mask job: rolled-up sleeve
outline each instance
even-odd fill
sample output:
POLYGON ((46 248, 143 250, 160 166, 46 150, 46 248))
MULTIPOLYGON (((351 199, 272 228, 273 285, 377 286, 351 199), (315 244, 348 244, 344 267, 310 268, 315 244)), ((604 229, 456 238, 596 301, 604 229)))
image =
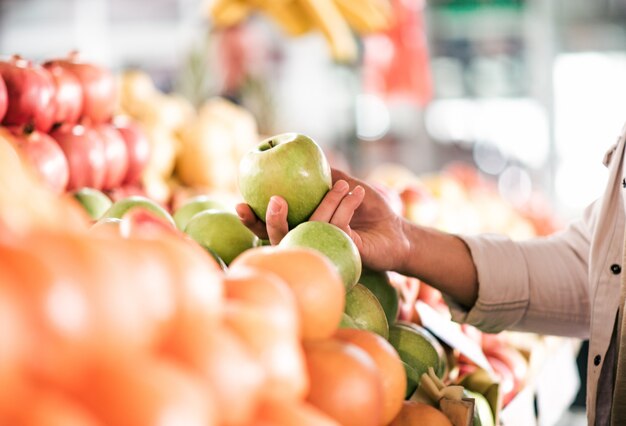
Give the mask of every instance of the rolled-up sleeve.
POLYGON ((590 237, 589 229, 594 206, 590 206, 583 219, 571 225, 564 231, 549 237, 517 242, 505 237, 492 235, 460 236, 469 248, 476 268, 479 285, 478 300, 468 311, 446 296, 454 321, 470 323, 487 332, 498 332, 505 329, 587 338, 590 318, 588 275, 588 264, 590 237))

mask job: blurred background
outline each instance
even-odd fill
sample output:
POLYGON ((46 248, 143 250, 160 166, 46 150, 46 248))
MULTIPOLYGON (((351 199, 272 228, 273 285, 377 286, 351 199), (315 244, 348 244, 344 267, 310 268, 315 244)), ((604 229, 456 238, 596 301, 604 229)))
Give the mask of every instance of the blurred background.
POLYGON ((615 140, 626 117, 626 0, 461 0, 398 0, 406 19, 394 30, 357 37, 357 55, 352 61, 334 61, 322 34, 317 30, 291 38, 269 16, 253 13, 241 24, 218 32, 210 17, 210 3, 197 0, 0 0, 0 53, 5 56, 17 53, 34 61, 63 56, 76 48, 84 58, 118 71, 140 69, 148 73, 161 91, 180 93, 196 105, 213 96, 222 95, 248 108, 255 116, 262 134, 295 131, 309 134, 336 155, 336 161, 362 175, 381 163, 398 163, 419 174, 435 172, 454 162, 463 161, 495 181, 501 196, 516 203, 527 203, 535 192, 541 192, 563 218, 574 217, 601 192, 607 174, 601 162, 604 152, 615 140))

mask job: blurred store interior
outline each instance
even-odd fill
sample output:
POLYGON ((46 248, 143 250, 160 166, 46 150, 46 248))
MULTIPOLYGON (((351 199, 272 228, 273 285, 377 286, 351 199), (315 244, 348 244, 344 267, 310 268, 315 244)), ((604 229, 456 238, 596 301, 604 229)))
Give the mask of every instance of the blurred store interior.
POLYGON ((496 182, 502 196, 518 204, 528 201, 534 192, 541 192, 564 218, 574 217, 601 192, 607 175, 601 160, 605 151, 614 141, 626 119, 626 0, 440 0, 405 2, 417 22, 400 58, 395 57, 395 81, 379 81, 387 72, 383 63, 399 49, 389 37, 376 34, 359 39, 359 56, 353 63, 341 64, 332 60, 322 36, 317 32, 289 38, 267 17, 254 14, 245 24, 225 32, 214 29, 203 0, 0 0, 0 52, 5 56, 16 53, 33 60, 45 60, 78 49, 84 57, 118 71, 137 68, 148 72, 161 90, 181 93, 197 104, 214 95, 224 95, 248 107, 255 115, 264 134, 292 131, 305 132, 336 153, 355 173, 365 174, 383 161, 401 164, 420 174, 437 171, 454 161, 465 161, 496 182))

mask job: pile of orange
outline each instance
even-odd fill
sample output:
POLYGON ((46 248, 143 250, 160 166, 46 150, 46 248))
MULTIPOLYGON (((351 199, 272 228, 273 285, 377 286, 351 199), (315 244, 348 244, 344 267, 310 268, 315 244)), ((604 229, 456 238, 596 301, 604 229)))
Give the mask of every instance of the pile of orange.
POLYGON ((222 425, 282 424, 286 425, 329 424, 379 425, 389 423, 401 408, 406 382, 401 361, 387 340, 364 330, 338 329, 343 307, 344 287, 335 269, 323 256, 306 249, 259 248, 248 251, 224 274, 209 256, 186 241, 168 237, 159 240, 120 239, 42 232, 0 244, 0 302, 3 324, 13 324, 0 330, 0 376, 5 384, 0 391, 0 419, 2 424, 13 424, 138 425, 151 424, 222 425))

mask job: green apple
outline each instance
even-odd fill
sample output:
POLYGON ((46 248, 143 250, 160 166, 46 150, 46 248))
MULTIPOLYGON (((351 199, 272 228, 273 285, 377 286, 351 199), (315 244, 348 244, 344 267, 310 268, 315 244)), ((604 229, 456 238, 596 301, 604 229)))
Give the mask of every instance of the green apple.
POLYGON ((240 254, 246 250, 258 246, 260 242, 259 238, 243 224, 238 216, 234 213, 215 210, 208 210, 196 214, 191 219, 187 225, 184 232, 206 249, 213 255, 218 257, 227 265, 240 254))
POLYGON ((228 268, 226 264, 223 259, 218 256, 214 251, 205 247, 205 248, 211 255, 215 260, 220 268, 224 271, 226 271, 228 268))
POLYGON ((349 315, 344 312, 342 315, 341 321, 339 327, 340 328, 359 328, 355 321, 349 315))
POLYGON ((174 221, 171 215, 161 206, 154 201, 146 197, 140 196, 132 196, 123 198, 113 203, 109 209, 104 214, 102 218, 121 218, 130 210, 134 208, 143 208, 153 213, 157 216, 163 219, 175 227, 174 221))
POLYGON ((421 378, 417 370, 405 362, 401 361, 404 367, 407 379, 407 389, 405 395, 405 399, 409 399, 415 392, 419 386, 421 378))
POLYGON ((312 214, 332 185, 330 166, 322 150, 314 140, 307 136, 295 133, 284 133, 264 140, 252 150, 245 154, 240 162, 238 180, 241 195, 260 219, 265 222, 267 208, 270 198, 275 195, 283 197, 288 203, 288 222, 290 229, 307 220, 312 214))
POLYGON ((389 325, 386 318, 384 310, 372 292, 364 286, 360 284, 356 284, 346 295, 346 299, 344 313, 351 317, 358 328, 370 331, 380 335, 386 339, 389 337, 389 325))
POLYGON ((300 224, 286 234, 279 244, 280 247, 307 247, 318 251, 325 255, 337 268, 347 291, 351 290, 357 282, 361 274, 362 265, 360 255, 356 246, 352 240, 346 233, 336 226, 326 222, 312 221, 308 221, 300 224))
POLYGON ((422 327, 416 324, 399 321, 389 327, 389 341, 396 350, 402 360, 417 371, 417 376, 419 377, 428 371, 428 367, 433 367, 437 375, 442 378, 446 372, 447 366, 447 360, 445 352, 442 346, 439 342, 432 334, 422 327))
POLYGON ((179 230, 183 231, 191 218, 196 214, 206 210, 214 209, 223 211, 227 209, 222 203, 206 195, 199 195, 186 200, 174 213, 173 218, 179 230))
POLYGON ((72 193, 73 197, 78 201, 85 210, 92 220, 97 220, 111 207, 112 203, 110 198, 98 189, 85 187, 77 190, 72 193))
POLYGON ((389 324, 393 324, 397 318, 399 306, 399 295, 397 290, 390 282, 388 274, 382 271, 374 271, 364 267, 358 282, 368 288, 377 298, 385 311, 389 324))

